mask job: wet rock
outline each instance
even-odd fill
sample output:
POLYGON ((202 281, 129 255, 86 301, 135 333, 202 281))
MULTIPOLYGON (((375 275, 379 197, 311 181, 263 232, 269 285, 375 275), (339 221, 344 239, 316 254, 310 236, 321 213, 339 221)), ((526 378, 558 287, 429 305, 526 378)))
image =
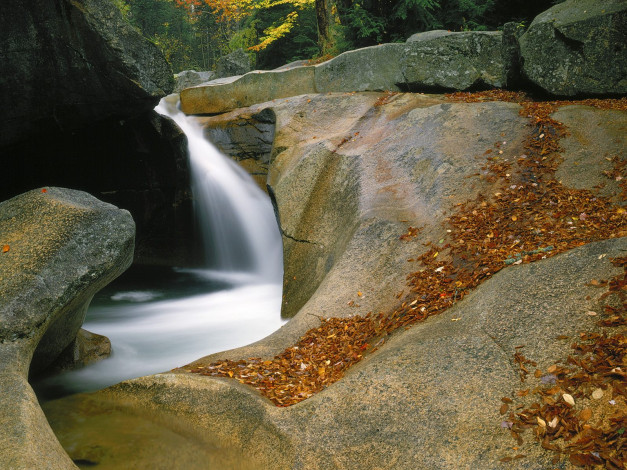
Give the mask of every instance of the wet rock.
MULTIPOLYGON (((157 421, 161 434, 186 432, 188 448, 201 441, 205 450, 189 467, 200 466, 211 457, 221 468, 332 469, 392 468, 401 470, 423 468, 448 470, 498 468, 502 457, 520 453, 527 457, 507 464, 514 470, 542 470, 551 466, 552 455, 528 439, 518 449, 508 430, 501 429, 500 398, 536 384, 521 385, 518 369, 511 364, 517 346, 524 345, 524 355, 544 369, 571 352, 570 342, 555 339, 559 335, 574 337, 582 330, 595 328, 595 319, 585 312, 598 309, 607 289, 589 284, 591 279, 607 279, 621 272, 609 260, 627 250, 627 237, 589 244, 536 263, 505 267, 442 314, 400 331, 331 386, 295 406, 279 409, 254 390, 234 380, 199 376, 180 370, 128 381, 100 392, 49 403, 46 407, 52 425, 75 459, 100 449, 108 465, 151 464, 163 453, 168 459, 182 447, 162 439, 156 443, 139 436, 116 462, 116 453, 127 440, 114 437, 129 426, 144 430, 157 421), (235 452, 241 460, 228 460, 235 452)), ((274 334, 254 344, 200 359, 196 366, 224 359, 271 358, 292 346, 310 328, 320 326, 320 318, 393 311, 400 301, 397 293, 407 289, 406 275, 418 269, 412 260, 446 236, 445 221, 457 204, 496 191, 500 184, 482 176, 488 149, 500 148, 499 159, 520 159, 530 129, 517 104, 500 102, 452 103, 439 95, 367 93, 300 96, 235 111, 229 117, 252 116, 269 107, 276 116, 276 130, 268 183, 276 202, 284 244, 285 264, 284 312, 294 317, 274 334), (422 228, 411 241, 398 240, 409 226, 422 228)), ((566 123, 571 136, 564 142, 563 183, 592 190, 596 182, 580 175, 605 170, 605 157, 621 146, 616 134, 625 122, 626 112, 568 105, 553 115, 566 123), (577 150, 583 145, 596 155, 585 170, 573 169, 590 156, 577 150)))
POLYGON ((137 226, 135 261, 140 264, 190 266, 195 262, 196 256, 192 249, 193 227, 193 214, 187 153, 187 142, 184 134, 172 121, 152 111, 127 119, 107 119, 97 122, 85 123, 86 127, 79 131, 60 132, 54 129, 42 129, 41 133, 27 142, 0 149, 3 170, 0 174, 0 199, 7 199, 38 186, 53 185, 83 190, 101 199, 131 212, 137 226))
POLYGON ((173 80, 171 69, 159 49, 125 21, 113 2, 96 0, 63 0, 33 4, 12 0, 3 3, 0 24, 0 103, 4 111, 0 123, 0 200, 8 199, 36 187, 50 185, 80 189, 131 211, 138 224, 137 253, 139 262, 190 265, 195 256, 189 252, 191 233, 191 203, 184 136, 168 121, 151 111, 172 88, 173 80))
POLYGON ((75 339, 65 348, 50 367, 46 371, 46 373, 54 372, 54 373, 81 368, 109 357, 111 353, 111 342, 107 337, 87 331, 81 328, 78 332, 75 339))
POLYGON ((204 136, 224 154, 230 157, 246 170, 263 190, 267 192, 266 184, 274 139, 276 117, 271 109, 267 108, 258 113, 250 114, 232 113, 222 114, 211 118, 201 117, 195 119, 204 129, 204 136))
POLYGON ((7 247, 0 255, 0 389, 0 416, 3 426, 0 436, 0 466, 4 468, 74 468, 52 434, 27 379, 28 374, 44 370, 75 339, 84 319, 85 312, 94 294, 126 269, 133 260, 134 224, 129 213, 102 202, 83 192, 59 188, 49 187, 32 191, 0 203, 0 244, 7 247))

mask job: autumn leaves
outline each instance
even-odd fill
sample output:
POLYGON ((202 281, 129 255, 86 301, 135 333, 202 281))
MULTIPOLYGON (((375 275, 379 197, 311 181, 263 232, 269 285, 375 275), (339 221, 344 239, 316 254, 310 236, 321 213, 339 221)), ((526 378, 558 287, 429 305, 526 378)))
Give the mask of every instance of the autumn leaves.
MULTIPOLYGON (((350 318, 323 318, 319 327, 309 330, 296 344, 270 360, 252 359, 237 361, 220 361, 186 370, 198 374, 233 378, 252 386, 279 406, 289 406, 308 398, 341 378, 349 367, 380 346, 391 333, 446 310, 484 280, 507 266, 536 261, 593 241, 627 235, 627 217, 623 208, 589 190, 577 190, 566 187, 556 180, 555 172, 560 163, 560 139, 568 131, 550 116, 561 106, 580 104, 604 108, 627 109, 627 99, 568 102, 535 102, 522 94, 496 90, 474 94, 460 93, 448 96, 453 101, 471 102, 493 100, 520 102, 522 115, 529 119, 531 129, 524 154, 513 156, 503 151, 506 135, 478 157, 485 159, 484 172, 474 177, 489 179, 498 189, 475 200, 457 205, 446 222, 446 237, 415 248, 421 253, 410 261, 420 267, 408 275, 409 294, 395 311, 350 318)), ((613 170, 604 175, 622 184, 627 181, 624 161, 616 158, 613 170)), ((414 243, 421 227, 408 227, 407 232, 399 235, 399 243, 414 243)), ((532 362, 519 353, 522 380, 534 369, 532 362)), ((576 400, 576 396, 562 391, 561 406, 571 406, 567 395, 576 400)), ((557 414, 549 414, 542 417, 548 430, 557 414)))

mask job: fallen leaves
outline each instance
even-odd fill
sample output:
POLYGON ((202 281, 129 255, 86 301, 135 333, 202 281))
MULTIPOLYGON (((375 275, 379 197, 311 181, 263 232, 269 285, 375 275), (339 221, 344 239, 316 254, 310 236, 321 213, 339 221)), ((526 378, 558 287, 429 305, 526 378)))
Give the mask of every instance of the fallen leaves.
POLYGON ((188 371, 203 375, 221 377, 230 377, 252 386, 271 400, 278 406, 289 406, 303 400, 320 391, 343 376, 344 372, 353 364, 360 361, 366 352, 375 350, 383 341, 371 348, 372 339, 384 334, 389 325, 383 314, 341 319, 337 318, 321 319, 321 326, 308 331, 299 342, 271 360, 262 360, 258 358, 236 361, 227 360, 205 365, 198 365, 188 371))
MULTIPOLYGON (((525 429, 533 429, 535 437, 542 447, 556 453, 555 464, 559 461, 562 455, 567 455, 570 463, 578 467, 592 468, 598 466, 614 470, 624 470, 627 459, 627 377, 623 369, 627 359, 627 340, 622 329, 617 332, 608 331, 601 333, 580 333, 580 342, 572 344, 573 354, 561 362, 565 365, 553 364, 545 370, 556 379, 550 383, 543 382, 531 392, 538 398, 529 407, 517 406, 507 417, 510 432, 518 444, 520 435, 525 429)), ((627 257, 612 260, 613 264, 623 267, 624 272, 604 284, 610 286, 606 296, 614 296, 613 302, 605 304, 603 315, 607 317, 620 317, 624 319, 627 313, 627 257)), ((515 394, 520 397, 528 395, 528 390, 515 394)), ((607 326, 602 318, 598 323, 601 327, 607 326)), ((622 326, 623 322, 615 322, 622 326)))
POLYGON ((10 246, 5 244, 6 245, 3 245, 2 249, 2 253, 8 253, 6 252, 10 251, 10 246))
MULTIPOLYGON (((535 102, 520 93, 493 90, 474 94, 465 93, 449 95, 449 99, 466 102, 496 100, 521 103, 521 114, 529 119, 531 128, 524 155, 511 159, 502 150, 503 138, 486 152, 484 170, 489 179, 501 186, 492 194, 456 205, 454 213, 446 220, 446 236, 435 243, 426 243, 426 250, 411 260, 420 263, 421 269, 406 276, 409 292, 395 311, 385 314, 321 319, 320 327, 309 330, 296 344, 270 360, 255 358, 238 361, 222 361, 193 368, 191 372, 210 376, 231 377, 254 387, 278 406, 288 406, 308 398, 341 378, 347 369, 383 344, 386 335, 446 310, 485 280, 507 266, 533 262, 593 241, 627 235, 627 213, 611 201, 590 191, 567 188, 555 179, 555 172, 560 162, 560 138, 566 135, 566 129, 549 116, 562 105, 581 104, 602 108, 627 109, 627 99, 535 102)), ((518 443, 522 443, 522 430, 538 425, 537 416, 546 423, 541 446, 553 450, 558 448, 550 440, 555 436, 570 435, 570 428, 562 424, 573 417, 578 420, 580 396, 560 382, 568 375, 568 368, 555 365, 551 372, 540 377, 541 384, 553 392, 541 394, 541 404, 530 412, 514 414, 511 404, 504 402, 501 409, 512 425, 509 430, 518 443), (568 404, 558 393, 570 395, 577 406, 568 404), (550 407, 540 415, 538 410, 550 407)), ((514 359, 523 382, 538 364, 522 355, 518 347, 514 359)), ((620 184, 627 183, 626 165, 619 158, 611 160, 615 168, 607 176, 620 184)), ((605 326, 626 324, 624 317, 616 312, 604 313, 601 319, 605 326)), ((407 243, 413 240, 422 229, 410 226, 399 238, 407 243)), ((343 138, 337 149, 358 136, 354 134, 343 138)), ((520 398, 538 391, 527 389, 516 394, 520 398)), ((596 281, 599 288, 613 285, 596 281)), ((619 377, 615 372, 605 371, 609 377, 619 377)), ((597 384, 605 390, 609 385, 602 381, 597 384)), ((578 433, 584 430, 579 424, 573 428, 578 433)), ((394 94, 387 94, 381 100, 391 99, 394 94)))
POLYGON ((409 240, 415 237, 416 237, 420 230, 420 229, 415 227, 409 226, 407 232, 399 237, 400 240, 408 241, 409 240))

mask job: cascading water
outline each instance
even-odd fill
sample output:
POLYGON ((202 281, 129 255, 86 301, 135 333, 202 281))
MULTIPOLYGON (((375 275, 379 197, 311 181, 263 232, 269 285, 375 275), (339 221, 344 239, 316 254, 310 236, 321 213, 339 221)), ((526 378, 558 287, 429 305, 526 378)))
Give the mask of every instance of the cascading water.
POLYGON ((163 99, 156 110, 176 121, 188 138, 195 208, 204 244, 207 269, 142 269, 134 268, 102 291, 92 301, 83 328, 110 338, 113 352, 111 357, 84 368, 45 379, 33 385, 42 400, 66 394, 99 389, 126 379, 164 371, 182 365, 208 354, 248 344, 264 337, 280 327, 283 322, 280 317, 282 270, 282 250, 281 239, 271 202, 246 172, 204 140, 201 129, 177 109, 177 101, 171 96, 163 99))
POLYGON ((261 276, 265 279, 281 280, 282 272, 281 241, 270 200, 259 188, 245 171, 230 159, 226 158, 209 142, 204 139, 201 128, 196 125, 177 109, 178 99, 172 99, 172 95, 161 101, 156 111, 173 119, 185 133, 188 140, 195 208, 202 235, 207 265, 221 271, 244 271, 261 276))

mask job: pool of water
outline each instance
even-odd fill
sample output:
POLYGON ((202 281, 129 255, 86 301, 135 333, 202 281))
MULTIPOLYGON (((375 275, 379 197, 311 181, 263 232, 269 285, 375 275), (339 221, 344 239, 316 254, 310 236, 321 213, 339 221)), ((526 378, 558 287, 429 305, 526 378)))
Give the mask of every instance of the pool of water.
POLYGON ((281 296, 281 285, 275 282, 264 282, 257 274, 154 267, 134 267, 96 295, 91 303, 83 328, 109 338, 112 344, 112 354, 109 358, 81 369, 38 380, 32 384, 40 399, 44 401, 74 393, 97 390, 130 378, 166 371, 186 364, 205 355, 245 345, 265 337, 280 327, 285 321, 280 318, 281 296))

